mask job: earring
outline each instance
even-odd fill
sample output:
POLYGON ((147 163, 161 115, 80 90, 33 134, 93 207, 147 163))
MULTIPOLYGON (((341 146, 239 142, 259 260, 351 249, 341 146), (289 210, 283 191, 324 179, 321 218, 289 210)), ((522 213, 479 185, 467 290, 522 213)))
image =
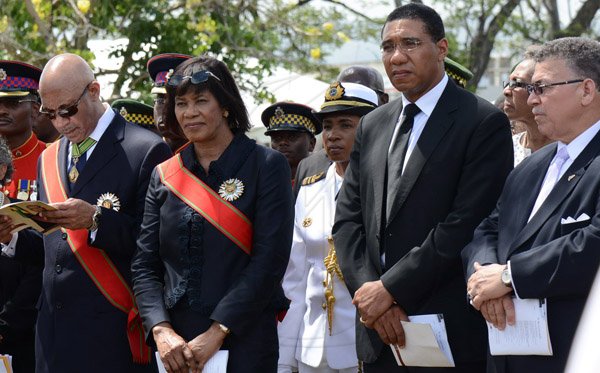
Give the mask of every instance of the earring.
POLYGON ((226 109, 223 113, 223 117, 226 118, 228 118, 229 114, 229 113, 226 109))

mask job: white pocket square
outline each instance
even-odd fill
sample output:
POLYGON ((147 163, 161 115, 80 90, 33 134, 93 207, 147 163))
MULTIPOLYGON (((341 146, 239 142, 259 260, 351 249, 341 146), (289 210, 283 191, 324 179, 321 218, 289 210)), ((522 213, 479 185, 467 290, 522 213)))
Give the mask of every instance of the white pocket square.
POLYGON ((583 213, 576 219, 575 219, 569 216, 570 217, 565 218, 561 218, 561 223, 562 225, 574 223, 587 221, 591 219, 590 216, 585 213, 583 213))

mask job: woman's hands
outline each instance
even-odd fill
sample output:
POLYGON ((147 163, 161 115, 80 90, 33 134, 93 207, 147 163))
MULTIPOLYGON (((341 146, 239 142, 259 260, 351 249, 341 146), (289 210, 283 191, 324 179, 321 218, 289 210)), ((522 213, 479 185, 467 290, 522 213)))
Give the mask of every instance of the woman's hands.
POLYGON ((156 325, 152 330, 154 339, 162 362, 168 373, 201 373, 206 363, 220 348, 227 334, 221 330, 218 323, 213 322, 209 329, 189 342, 187 342, 173 330, 172 326, 167 321, 156 325))

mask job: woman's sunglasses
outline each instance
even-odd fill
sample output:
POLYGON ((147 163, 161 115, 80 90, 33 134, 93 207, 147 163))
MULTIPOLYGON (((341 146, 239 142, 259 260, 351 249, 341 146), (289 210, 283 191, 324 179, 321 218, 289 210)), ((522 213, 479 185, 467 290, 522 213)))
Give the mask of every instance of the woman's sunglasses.
POLYGON ((183 83, 185 80, 190 79, 192 84, 198 84, 206 82, 210 76, 217 80, 221 82, 221 79, 211 72, 207 70, 203 70, 194 73, 188 76, 178 75, 174 75, 170 77, 167 84, 172 87, 176 87, 183 83))

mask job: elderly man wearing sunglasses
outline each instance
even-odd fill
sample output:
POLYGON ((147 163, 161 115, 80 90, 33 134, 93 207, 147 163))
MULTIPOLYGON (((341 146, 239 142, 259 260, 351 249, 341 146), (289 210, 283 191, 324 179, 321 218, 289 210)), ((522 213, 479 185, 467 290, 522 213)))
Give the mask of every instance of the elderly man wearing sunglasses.
MULTIPOLYGON (((41 153, 38 167, 40 200, 51 203, 57 210, 43 214, 40 219, 60 224, 64 228, 42 237, 31 230, 18 232, 14 258, 22 260, 44 256, 45 266, 36 333, 36 372, 142 372, 151 371, 150 352, 144 340, 141 324, 130 288, 130 263, 135 247, 135 240, 144 208, 144 199, 151 172, 155 165, 169 157, 170 149, 156 134, 126 122, 123 117, 103 105, 100 96, 100 86, 88 64, 79 56, 66 54, 53 57, 45 67, 40 77, 41 112, 50 118, 54 127, 64 136, 41 153)), ((7 222, 0 227, 0 239, 5 238, 12 227, 7 222)))

